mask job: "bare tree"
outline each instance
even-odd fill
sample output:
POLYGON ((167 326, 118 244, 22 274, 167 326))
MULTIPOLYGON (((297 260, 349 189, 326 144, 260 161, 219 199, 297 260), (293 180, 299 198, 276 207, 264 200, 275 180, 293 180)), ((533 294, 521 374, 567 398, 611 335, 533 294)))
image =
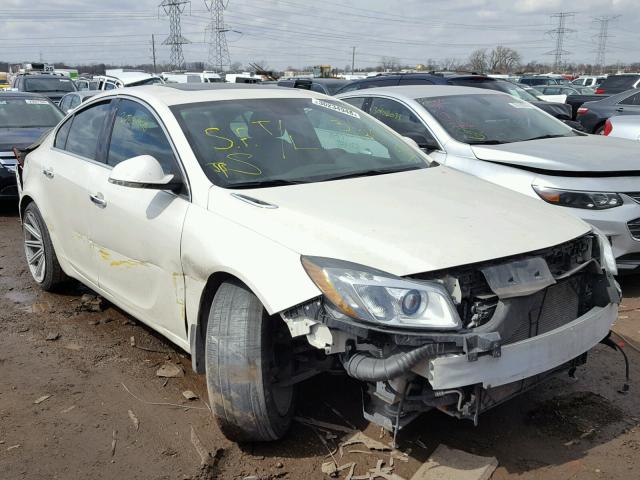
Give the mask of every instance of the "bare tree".
POLYGON ((400 65, 399 60, 395 57, 389 57, 385 56, 380 59, 379 67, 384 71, 395 71, 400 69, 400 65))
POLYGON ((448 58, 443 59, 441 63, 441 67, 443 70, 450 71, 454 71, 459 70, 461 66, 461 62, 456 58, 452 57, 448 57, 448 58))
POLYGON ((471 52, 468 61, 469 69, 474 72, 484 73, 487 69, 488 63, 488 56, 487 49, 481 48, 483 49, 477 49, 471 52))
POLYGON ((516 69, 519 65, 521 60, 521 56, 516 50, 502 46, 497 46, 490 52, 488 62, 489 71, 491 71, 495 73, 500 72, 508 73, 516 69))

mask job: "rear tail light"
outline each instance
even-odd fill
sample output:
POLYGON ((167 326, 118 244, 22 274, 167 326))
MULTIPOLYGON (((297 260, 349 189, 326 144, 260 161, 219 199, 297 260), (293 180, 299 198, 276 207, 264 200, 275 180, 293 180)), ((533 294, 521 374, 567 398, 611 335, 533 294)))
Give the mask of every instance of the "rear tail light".
POLYGON ((595 90, 595 94, 604 94, 605 92, 605 90, 601 88, 598 88, 595 90))
POLYGON ((608 119, 607 118, 603 131, 603 135, 607 136, 612 132, 613 128, 611 121, 608 119))
POLYGON ((586 114, 589 110, 587 107, 579 107, 577 110, 577 115, 582 115, 586 114))

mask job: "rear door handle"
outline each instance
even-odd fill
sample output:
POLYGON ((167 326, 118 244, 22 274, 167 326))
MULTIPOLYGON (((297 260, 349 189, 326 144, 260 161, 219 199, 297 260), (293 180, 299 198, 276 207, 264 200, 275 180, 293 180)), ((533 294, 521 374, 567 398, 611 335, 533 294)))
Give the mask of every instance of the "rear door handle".
POLYGON ((618 112, 623 112, 624 110, 624 108, 622 107, 620 107, 615 110, 618 112))
POLYGON ((105 208, 107 204, 107 203, 102 194, 102 193, 98 192, 98 193, 94 195, 90 194, 89 196, 91 201, 96 205, 101 208, 105 208))
POLYGON ((49 169, 43 169, 42 172, 47 178, 54 178, 54 173, 52 168, 47 168, 49 169))

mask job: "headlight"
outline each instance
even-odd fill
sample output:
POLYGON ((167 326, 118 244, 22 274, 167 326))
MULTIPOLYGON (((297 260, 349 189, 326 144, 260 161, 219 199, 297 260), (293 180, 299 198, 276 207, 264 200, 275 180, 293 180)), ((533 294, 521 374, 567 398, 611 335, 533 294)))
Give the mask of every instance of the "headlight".
POLYGON ((302 256, 301 260, 304 268, 312 280, 327 298, 337 309, 339 313, 359 320, 397 327, 409 327, 443 329, 461 329, 461 321, 446 289, 438 283, 412 281, 354 263, 327 258, 302 256))
POLYGON ((535 192, 544 200, 549 203, 556 205, 582 209, 599 210, 607 209, 617 207, 623 204, 622 198, 616 193, 575 191, 557 189, 532 185, 535 192))
POLYGON ((593 232, 597 235, 601 257, 601 263, 604 269, 614 275, 618 275, 617 264, 610 241, 602 231, 595 227, 593 227, 593 232))

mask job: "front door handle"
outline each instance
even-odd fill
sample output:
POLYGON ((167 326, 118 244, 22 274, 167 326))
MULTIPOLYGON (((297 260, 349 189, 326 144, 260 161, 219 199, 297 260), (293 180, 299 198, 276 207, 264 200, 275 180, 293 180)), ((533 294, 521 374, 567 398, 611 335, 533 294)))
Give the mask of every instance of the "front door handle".
POLYGON ((90 194, 89 196, 91 201, 96 205, 101 208, 105 208, 107 204, 107 203, 102 194, 102 193, 99 192, 94 195, 90 194))
POLYGON ((624 110, 624 108, 622 107, 620 107, 615 110, 618 112, 623 112, 624 110))
POLYGON ((43 169, 42 172, 47 178, 54 178, 53 168, 48 168, 47 169, 43 169))

